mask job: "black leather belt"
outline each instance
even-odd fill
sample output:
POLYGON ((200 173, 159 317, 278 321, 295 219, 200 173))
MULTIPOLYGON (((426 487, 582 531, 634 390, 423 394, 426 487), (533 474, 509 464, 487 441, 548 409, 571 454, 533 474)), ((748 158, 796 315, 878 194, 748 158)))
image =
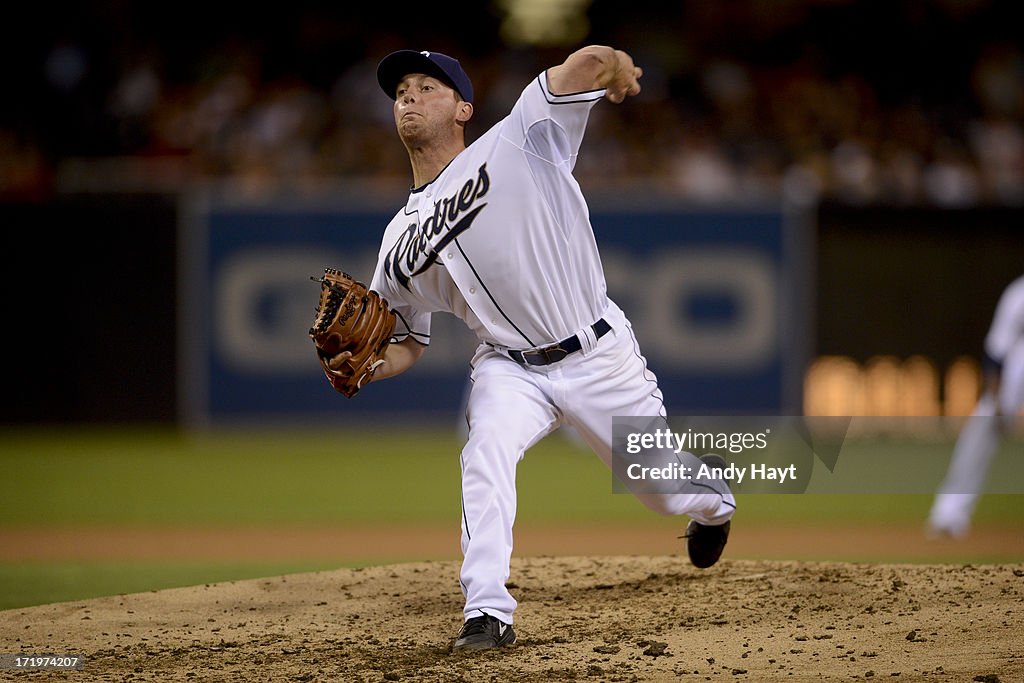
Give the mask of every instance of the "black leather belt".
MULTIPOLYGON (((581 349, 583 345, 576 334, 560 342, 536 349, 524 351, 512 350, 507 351, 508 355, 515 361, 523 365, 545 366, 562 360, 569 355, 581 349)), ((611 330, 611 326, 603 317, 590 326, 598 340, 611 330)))

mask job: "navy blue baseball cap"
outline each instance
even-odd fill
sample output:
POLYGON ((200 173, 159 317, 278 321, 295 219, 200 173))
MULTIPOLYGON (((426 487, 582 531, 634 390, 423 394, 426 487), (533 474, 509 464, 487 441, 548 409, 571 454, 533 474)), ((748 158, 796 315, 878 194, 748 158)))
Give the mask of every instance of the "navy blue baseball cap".
POLYGON ((377 79, 380 86, 389 97, 396 99, 396 87, 407 74, 420 73, 439 78, 458 92, 463 101, 472 103, 473 97, 472 83, 457 59, 437 52, 408 50, 400 50, 387 55, 379 64, 377 70, 377 79))

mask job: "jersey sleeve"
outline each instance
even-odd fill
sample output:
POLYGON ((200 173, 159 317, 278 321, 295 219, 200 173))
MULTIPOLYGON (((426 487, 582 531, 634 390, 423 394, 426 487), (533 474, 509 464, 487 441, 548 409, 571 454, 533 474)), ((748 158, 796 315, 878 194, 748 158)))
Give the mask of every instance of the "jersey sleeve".
POLYGON ((391 342, 395 343, 403 341, 410 336, 418 342, 424 345, 429 345, 430 339, 431 316, 430 312, 424 312, 403 301, 399 293, 395 289, 394 284, 384 276, 382 266, 379 262, 369 288, 376 292, 388 302, 390 309, 396 316, 396 323, 391 342))
POLYGON ((392 336, 392 343, 400 342, 411 336, 416 341, 423 345, 429 345, 430 339, 430 332, 431 314, 417 311, 407 306, 397 305, 390 309, 395 313, 397 320, 394 332, 392 336))
POLYGON ((555 165, 568 165, 570 171, 574 165, 585 130, 591 109, 606 94, 604 89, 555 96, 549 89, 546 71, 531 82, 524 90, 505 123, 502 134, 505 140, 536 157, 555 165))

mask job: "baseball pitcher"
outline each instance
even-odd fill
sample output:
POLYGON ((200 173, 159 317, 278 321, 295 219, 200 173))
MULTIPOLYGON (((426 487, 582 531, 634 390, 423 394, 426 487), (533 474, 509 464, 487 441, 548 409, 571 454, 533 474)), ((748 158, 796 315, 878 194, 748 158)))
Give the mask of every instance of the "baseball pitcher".
MULTIPOLYGON (((431 313, 444 310, 462 319, 481 341, 471 361, 471 388, 467 407, 468 439, 461 455, 464 624, 454 644, 454 650, 493 648, 514 643, 513 614, 518 604, 507 589, 516 509, 516 466, 530 447, 563 424, 572 426, 605 463, 612 465, 612 416, 666 416, 662 395, 623 311, 609 298, 586 201, 572 173, 592 106, 604 99, 616 104, 639 93, 641 72, 627 53, 604 46, 587 46, 529 82, 509 114, 467 148, 463 134, 475 111, 472 82, 456 59, 436 52, 404 50, 385 56, 376 70, 379 84, 392 100, 395 126, 410 159, 413 183, 409 196, 385 230, 370 290, 386 302, 395 320, 393 335, 370 370, 345 370, 354 352, 322 352, 326 374, 360 375, 360 385, 397 375, 412 366, 429 347, 431 313)), ((718 560, 726 543, 736 500, 722 480, 664 493, 637 493, 639 500, 660 514, 689 515, 688 554, 697 567, 710 567, 718 560)), ((702 461, 684 452, 685 464, 697 471, 702 461)))

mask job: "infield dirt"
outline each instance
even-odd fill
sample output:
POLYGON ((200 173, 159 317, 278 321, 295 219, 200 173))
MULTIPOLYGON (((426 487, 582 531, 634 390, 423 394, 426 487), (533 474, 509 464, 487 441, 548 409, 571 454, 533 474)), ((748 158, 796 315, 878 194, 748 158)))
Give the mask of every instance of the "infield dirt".
POLYGON ((57 673, 1 671, 10 680, 197 681, 716 681, 1024 681, 1024 565, 880 565, 740 560, 724 560, 711 570, 695 570, 680 557, 531 557, 513 560, 511 590, 520 602, 516 625, 519 643, 503 650, 453 655, 449 647, 462 622, 457 562, 428 562, 290 575, 0 611, 0 642, 7 653, 81 653, 87 660, 82 671, 57 673))

